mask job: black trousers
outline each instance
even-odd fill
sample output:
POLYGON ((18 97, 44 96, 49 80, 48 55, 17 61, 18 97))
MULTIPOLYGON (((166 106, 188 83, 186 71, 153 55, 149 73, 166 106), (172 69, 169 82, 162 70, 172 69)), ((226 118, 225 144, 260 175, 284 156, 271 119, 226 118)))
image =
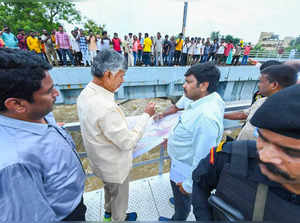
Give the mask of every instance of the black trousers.
POLYGON ((181 51, 177 51, 177 49, 174 54, 174 63, 175 65, 179 65, 181 53, 181 51))
POLYGON ((87 209, 83 202, 83 198, 82 197, 81 201, 74 211, 72 213, 62 220, 63 221, 85 221, 85 214, 87 209))

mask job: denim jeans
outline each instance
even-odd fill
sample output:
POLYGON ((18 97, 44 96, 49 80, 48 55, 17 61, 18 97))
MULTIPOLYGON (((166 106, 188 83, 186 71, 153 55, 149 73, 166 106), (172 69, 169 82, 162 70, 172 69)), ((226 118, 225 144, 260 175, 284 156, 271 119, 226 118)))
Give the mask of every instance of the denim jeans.
POLYGON ((66 53, 67 55, 68 53, 68 57, 70 58, 72 64, 75 65, 74 59, 72 54, 70 50, 71 49, 64 49, 60 48, 59 50, 62 55, 63 61, 63 65, 67 65, 66 53))
POLYGON ((137 52, 133 51, 134 63, 134 67, 136 65, 137 57, 137 52))
POLYGON ((185 195, 181 193, 178 186, 176 186, 176 183, 172 181, 170 181, 174 197, 174 202, 175 202, 174 206, 175 212, 171 219, 174 221, 185 221, 187 218, 190 212, 191 208, 191 196, 189 195, 185 195))
POLYGON ((242 60, 241 64, 244 65, 246 65, 248 60, 248 55, 244 55, 242 59, 242 60))
POLYGON ((174 51, 170 51, 169 53, 168 60, 168 65, 171 66, 174 64, 174 51))
POLYGON ((138 50, 137 60, 138 62, 142 62, 143 61, 142 58, 143 54, 143 50, 138 50))

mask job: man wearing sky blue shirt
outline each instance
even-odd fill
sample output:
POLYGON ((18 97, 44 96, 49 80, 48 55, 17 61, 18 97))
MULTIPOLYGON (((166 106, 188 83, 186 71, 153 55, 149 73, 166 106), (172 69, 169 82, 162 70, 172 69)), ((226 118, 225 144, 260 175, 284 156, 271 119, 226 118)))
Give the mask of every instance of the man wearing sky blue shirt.
POLYGON ((171 219, 163 217, 158 218, 161 221, 182 221, 186 220, 189 214, 191 205, 191 199, 190 195, 192 191, 192 172, 197 166, 200 160, 206 156, 209 152, 210 148, 217 145, 221 140, 224 128, 223 123, 225 104, 221 97, 216 91, 220 76, 220 72, 215 65, 208 63, 193 65, 185 74, 185 83, 183 86, 186 98, 193 101, 186 104, 184 112, 180 116, 176 125, 169 136, 167 145, 168 153, 171 159, 170 181, 174 197, 175 207, 175 212, 171 219))
POLYGON ((28 51, 4 48, 0 50, 0 137, 1 141, 0 154, 0 221, 48 222, 55 221, 84 221, 86 209, 82 198, 85 180, 85 174, 71 137, 62 128, 57 125, 51 112, 58 92, 54 87, 49 71, 52 67, 38 56, 28 51))

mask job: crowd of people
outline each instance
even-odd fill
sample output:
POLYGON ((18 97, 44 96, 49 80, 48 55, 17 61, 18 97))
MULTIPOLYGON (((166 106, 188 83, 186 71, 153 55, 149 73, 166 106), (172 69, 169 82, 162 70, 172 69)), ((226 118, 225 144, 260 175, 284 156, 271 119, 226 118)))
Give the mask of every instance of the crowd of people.
MULTIPOLYGON (((300 105, 300 85, 296 83, 300 64, 296 62, 281 63, 277 61, 267 61, 261 67, 258 87, 260 91, 255 93, 253 103, 249 109, 236 113, 225 113, 225 103, 216 90, 220 80, 220 69, 212 62, 194 64, 185 72, 184 94, 178 102, 161 114, 155 114, 155 103, 149 103, 133 128, 129 129, 124 113, 114 99, 114 93, 122 85, 128 66, 127 58, 115 49, 103 49, 94 57, 91 67, 92 80, 82 91, 77 100, 77 108, 84 145, 93 171, 104 183, 104 221, 135 221, 139 218, 136 212, 127 213, 128 206, 130 173, 132 166, 132 153, 138 141, 142 137, 150 117, 157 121, 182 109, 176 124, 164 144, 171 160, 170 180, 173 196, 170 201, 174 206, 174 216, 160 216, 158 221, 185 221, 191 210, 191 204, 197 221, 224 220, 234 220, 272 221, 277 220, 292 221, 299 217, 300 185, 299 161, 300 147, 300 123, 299 119, 300 105), (237 140, 224 142, 222 138, 224 130, 223 119, 247 120, 237 140)), ((55 121, 52 111, 58 92, 54 87, 50 72, 52 66, 34 52, 4 48, 0 50, 0 134, 2 146, 0 152, 0 179, 1 221, 85 221, 86 206, 83 201, 85 174, 71 136, 55 121)))
POLYGON ((25 33, 24 29, 19 29, 17 35, 13 34, 8 27, 4 27, 0 34, 0 47, 15 48, 32 51, 39 55, 53 66, 63 65, 84 66, 89 66, 93 63, 93 59, 97 53, 106 49, 111 48, 124 55, 127 61, 129 66, 184 66, 211 61, 218 65, 243 65, 247 64, 249 54, 251 50, 251 43, 244 45, 240 43, 234 45, 231 40, 227 42, 223 39, 215 39, 196 37, 184 37, 182 33, 175 37, 167 35, 163 38, 159 32, 153 37, 146 33, 143 36, 141 32, 136 35, 130 33, 121 40, 116 32, 113 34, 113 38, 110 38, 105 30, 101 34, 96 34, 91 31, 87 34, 81 29, 76 28, 69 34, 65 32, 62 26, 59 26, 58 31, 54 29, 51 33, 44 29, 40 32, 32 31, 25 33))

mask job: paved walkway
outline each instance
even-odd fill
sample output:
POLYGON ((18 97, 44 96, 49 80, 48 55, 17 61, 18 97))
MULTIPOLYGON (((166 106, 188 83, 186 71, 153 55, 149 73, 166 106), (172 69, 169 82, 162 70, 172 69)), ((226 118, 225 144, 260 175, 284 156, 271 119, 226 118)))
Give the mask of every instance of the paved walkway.
MULTIPOLYGON (((169 173, 135 181, 130 183, 129 202, 129 212, 134 211, 138 212, 138 221, 157 221, 159 216, 171 217, 174 211, 170 204, 168 200, 172 196, 171 187, 169 181, 169 173)), ((86 221, 103 221, 104 205, 104 193, 103 189, 94 191, 90 192, 86 192, 84 195, 85 204, 87 205, 87 210, 86 221)), ((191 211, 188 221, 194 221, 195 219, 191 211)))

